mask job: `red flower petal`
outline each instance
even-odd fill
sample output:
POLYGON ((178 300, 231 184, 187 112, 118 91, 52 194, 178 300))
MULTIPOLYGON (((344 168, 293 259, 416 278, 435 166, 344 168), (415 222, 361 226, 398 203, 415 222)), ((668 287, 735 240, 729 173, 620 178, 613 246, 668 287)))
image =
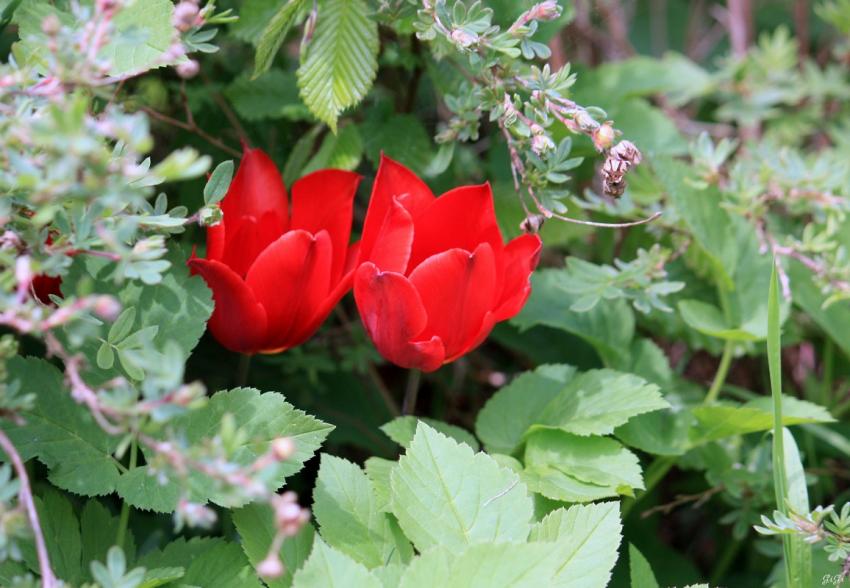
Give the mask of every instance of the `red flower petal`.
POLYGON ((395 198, 392 202, 384 220, 377 233, 376 246, 372 250, 368 259, 363 256, 362 245, 360 263, 368 261, 374 263, 380 270, 404 273, 407 267, 414 238, 414 224, 410 212, 395 198))
POLYGON ((245 276, 259 254, 283 234, 283 225, 276 213, 268 212, 261 217, 259 223, 252 217, 242 217, 238 223, 230 223, 223 255, 222 261, 241 276, 245 276))
POLYGON ((299 180, 292 185, 292 204, 291 229, 303 229, 315 235, 325 229, 330 236, 333 247, 333 259, 331 275, 334 283, 342 277, 345 261, 345 255, 350 239, 353 211, 353 202, 361 177, 353 172, 332 169, 315 171, 299 180))
POLYGON ((238 219, 250 216, 260 220, 266 213, 271 213, 278 218, 283 231, 287 230, 289 225, 288 204, 286 190, 280 172, 266 153, 259 149, 250 149, 246 148, 236 174, 221 205, 228 226, 234 227, 238 219))
POLYGON ((207 227, 206 234, 207 238, 206 259, 211 260, 222 260, 224 254, 226 238, 226 233, 225 224, 223 221, 214 226, 207 227))
POLYGON ((452 249, 430 257, 412 271, 409 278, 420 296, 428 317, 428 325, 419 337, 439 336, 445 345, 446 361, 451 361, 467 351, 480 331, 484 317, 492 309, 496 295, 497 274, 493 251, 488 243, 481 243, 473 253, 459 249, 452 249))
POLYGON ((209 322, 209 327, 215 338, 226 348, 233 351, 252 354, 258 352, 266 333, 266 313, 244 281, 228 267, 219 261, 196 258, 188 260, 188 264, 192 270, 202 276, 212 291, 215 307, 209 322))
POLYGON ((329 293, 332 250, 330 237, 325 230, 314 236, 302 229, 286 233, 262 252, 248 271, 246 282, 266 311, 268 323, 268 334, 262 348, 264 352, 274 352, 294 346, 292 333, 297 333, 300 327, 311 320, 329 293))
POLYGON ((445 355, 443 344, 439 337, 435 336, 427 340, 414 341, 426 326, 428 318, 420 297, 413 285, 401 274, 390 272, 381 272, 375 264, 367 262, 360 266, 355 275, 354 284, 354 295, 364 327, 380 353, 390 361, 402 367, 415 368, 428 372, 436 370, 442 365, 445 355))
POLYGON ((542 243, 538 235, 526 234, 514 239, 505 246, 504 253, 504 269, 501 292, 494 313, 496 322, 511 318, 520 312, 531 291, 530 277, 539 260, 542 243))
POLYGON ((361 244, 361 260, 367 260, 371 259, 374 248, 378 240, 378 236, 394 198, 400 198, 408 211, 414 215, 425 208, 434 200, 434 196, 425 183, 406 167, 383 155, 382 155, 377 174, 373 187, 369 205, 364 223, 361 244))
POLYGON ((438 198, 425 210, 419 215, 414 217, 415 238, 408 268, 415 268, 425 259, 437 253, 456 248, 472 251, 481 243, 489 243, 498 261, 503 247, 503 240, 496 221, 491 188, 488 184, 473 186, 465 186, 453 189, 438 198))

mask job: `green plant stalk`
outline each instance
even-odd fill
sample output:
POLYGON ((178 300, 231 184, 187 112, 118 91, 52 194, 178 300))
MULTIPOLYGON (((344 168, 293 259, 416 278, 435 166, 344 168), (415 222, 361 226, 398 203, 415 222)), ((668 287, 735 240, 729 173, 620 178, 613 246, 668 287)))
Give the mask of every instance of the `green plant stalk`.
POLYGON ((249 377, 252 355, 246 354, 239 354, 239 360, 237 370, 236 384, 238 387, 242 387, 246 386, 249 377))
POLYGON ((731 340, 726 340, 718 368, 711 386, 703 402, 709 404, 716 401, 727 377, 734 351, 734 342, 731 340))
POLYGON ((827 337, 824 344, 823 357, 822 377, 821 384, 821 395, 820 404, 828 408, 832 405, 832 398, 833 376, 835 348, 834 343, 831 337, 827 337))
MULTIPOLYGON (((128 527, 130 507, 128 501, 123 501, 119 519, 119 524, 116 536, 115 544, 123 550, 125 547, 125 539, 128 527)), ((128 471, 135 469, 137 464, 137 441, 135 435, 131 441, 129 462, 128 467, 128 471)))
POLYGON ((415 410, 421 379, 421 371, 414 368, 409 370, 409 374, 402 406, 402 415, 412 415, 415 410))
MULTIPOLYGON (((784 433, 782 411, 781 341, 778 280, 775 260, 769 288, 768 307, 767 355, 774 416, 773 433, 773 460, 774 488, 778 511, 787 516, 789 512, 788 501, 788 483, 785 465, 784 433)), ((805 569, 804 559, 799 550, 802 543, 801 539, 783 534, 783 558, 787 585, 803 588, 811 584, 811 569, 805 569)), ((803 544, 803 549, 811 549, 808 545, 803 544)))

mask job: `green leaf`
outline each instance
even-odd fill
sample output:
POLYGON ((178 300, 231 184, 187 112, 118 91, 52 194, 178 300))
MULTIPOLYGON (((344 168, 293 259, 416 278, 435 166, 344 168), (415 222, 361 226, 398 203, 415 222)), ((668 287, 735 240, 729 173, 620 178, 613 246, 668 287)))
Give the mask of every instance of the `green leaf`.
POLYGON ((65 387, 62 373, 51 364, 41 359, 14 357, 7 364, 11 382, 19 381, 22 394, 34 394, 35 404, 31 410, 23 413, 24 424, 17 425, 4 419, 0 424, 13 442, 24 460, 36 457, 50 469, 49 480, 61 488, 87 496, 103 495, 112 492, 120 475, 118 465, 111 455, 117 447, 117 440, 107 434, 95 423, 88 410, 74 401, 65 387))
POLYGON ((643 414, 631 419, 624 425, 617 427, 614 434, 620 441, 629 446, 651 454, 670 456, 681 455, 685 453, 689 446, 689 432, 694 422, 694 418, 690 410, 679 403, 675 408, 643 414))
MULTIPOLYGON (((725 437, 769 430, 773 428, 773 411, 770 397, 761 397, 741 405, 721 404, 695 407, 692 411, 698 422, 691 435, 692 442, 696 444, 725 437)), ((783 403, 782 425, 787 426, 795 424, 833 422, 834 418, 821 406, 785 395, 783 403)))
POLYGON ((479 413, 476 422, 476 432, 489 452, 496 453, 512 454, 521 443, 526 432, 540 417, 548 403, 564 389, 564 385, 574 377, 576 369, 571 366, 561 365, 539 366, 535 371, 523 373, 492 396, 479 413))
POLYGON ((224 94, 234 107, 241 118, 250 121, 256 121, 274 119, 302 120, 309 118, 309 112, 299 98, 294 72, 284 71, 274 68, 259 77, 253 78, 246 74, 241 75, 225 88, 224 94))
POLYGON ((314 499, 313 510, 324 541, 369 568, 373 568, 397 561, 403 563, 409 560, 413 554, 411 546, 400 532, 392 517, 380 509, 367 475, 356 464, 323 453, 313 495, 314 499))
MULTIPOLYGON (((784 456, 782 467, 786 484, 786 498, 788 507, 796 513, 810 513, 810 506, 806 481, 806 477, 797 445, 793 436, 788 429, 782 428, 784 456)), ((812 546, 805 541, 801 536, 786 536, 782 537, 790 543, 789 547, 791 578, 787 585, 805 588, 813 587, 812 578, 812 546)))
POLYGON ((800 263, 792 260, 788 266, 788 270, 792 291, 794 304, 800 308, 824 330, 846 354, 850 357, 850 315, 847 302, 839 302, 824 308, 823 305, 826 299, 821 289, 814 281, 811 271, 800 263))
POLYGON ((392 509, 402 529, 420 552, 437 545, 457 550, 476 542, 521 541, 527 537, 532 510, 532 502, 518 476, 509 470, 500 466, 491 458, 449 438, 425 424, 420 424, 410 446, 391 474, 392 509))
MULTIPOLYGON (((109 37, 108 41, 98 54, 98 59, 109 63, 108 74, 116 76, 137 73, 165 65, 161 59, 171 46, 175 33, 171 20, 174 4, 169 0, 135 0, 124 4, 112 21, 115 30, 109 37)), ((19 33, 22 40, 19 44, 20 48, 28 58, 43 63, 47 49, 46 35, 41 31, 41 23, 48 14, 56 14, 64 24, 80 27, 85 23, 77 23, 71 13, 54 7, 45 0, 28 0, 16 12, 14 21, 19 25, 19 33)))
POLYGON ((362 134, 364 138, 367 157, 377 168, 382 153, 407 166, 420 175, 424 175, 434 158, 431 136, 417 116, 409 114, 399 114, 381 109, 376 109, 362 126, 362 134))
POLYGON ((619 505, 616 501, 596 504, 572 506, 568 509, 560 508, 550 513, 532 528, 528 541, 551 544, 553 548, 550 557, 554 563, 555 573, 551 583, 546 585, 555 588, 602 588, 608 584, 613 567, 617 559, 622 527, 619 515, 619 505))
POLYGON ((575 377, 546 405, 536 421, 530 428, 530 432, 543 428, 555 428, 581 436, 611 434, 617 426, 624 424, 633 416, 669 407, 668 403, 663 399, 657 386, 631 374, 626 374, 612 370, 604 369, 585 372, 575 377))
POLYGON ((201 587, 212 586, 219 588, 259 588, 263 587, 239 546, 219 538, 196 538, 187 541, 182 538, 173 541, 162 548, 148 553, 140 558, 136 564, 147 569, 185 567, 185 575, 181 577, 180 585, 201 587))
POLYGON ((678 308, 682 318, 688 326, 704 334, 726 340, 741 341, 755 341, 761 338, 757 335, 728 324, 721 310, 710 304, 696 300, 683 300, 678 303, 678 308))
MULTIPOLYGON (((243 465, 248 465, 267 452, 272 441, 279 437, 290 437, 296 444, 296 453, 291 459, 274 465, 265 479, 270 488, 279 488, 286 477, 298 472, 306 461, 316 452, 333 427, 293 407, 281 394, 274 392, 261 393, 250 387, 215 393, 206 405, 171 420, 169 425, 188 445, 199 444, 219 433, 222 420, 227 413, 233 417, 236 426, 245 437, 245 441, 237 447, 230 460, 243 465)), ((133 506, 164 512, 173 511, 179 491, 176 487, 177 481, 171 480, 168 485, 159 488, 153 501, 148 494, 154 481, 142 486, 123 484, 119 487, 120 495, 133 506), (166 498, 175 499, 167 505, 166 498)), ((193 472, 190 477, 193 500, 201 502, 209 500, 219 503, 225 499, 214 481, 199 472, 193 472)), ((148 474, 142 468, 137 468, 145 473, 133 473, 138 481, 148 474)), ((228 506, 234 507, 243 506, 228 501, 228 506)))
POLYGON ((378 508, 385 512, 391 512, 391 488, 390 483, 392 470, 397 465, 396 461, 389 460, 377 457, 371 457, 366 460, 364 465, 367 476, 371 482, 378 508))
POLYGON ((368 17, 368 8, 364 0, 325 0, 319 12, 318 23, 312 40, 306 49, 306 56, 297 72, 299 89, 303 101, 317 118, 326 123, 336 132, 337 120, 342 111, 359 103, 370 89, 377 71, 377 56, 379 45, 377 24, 368 17))
POLYGON ((348 170, 354 170, 359 165, 363 155, 363 142, 357 126, 352 124, 348 124, 340 130, 337 135, 330 133, 325 136, 321 146, 317 152, 306 165, 301 174, 305 175, 322 168, 330 168, 348 170))
POLYGON ((477 451, 481 447, 473 435, 461 428, 435 419, 425 418, 419 418, 412 416, 403 416, 396 418, 380 427, 383 432, 395 442, 407 449, 412 441, 419 423, 424 422, 432 428, 460 443, 465 443, 477 451))
MULTIPOLYGON (((58 577, 72 585, 78 584, 81 579, 81 555, 82 549, 79 523, 69 500, 58 491, 48 488, 41 497, 35 497, 35 503, 52 569, 58 577)), ((29 567, 35 571, 39 569, 34 543, 30 542, 22 544, 23 557, 29 567)))
MULTIPOLYGON (((233 521, 240 536, 242 548, 252 565, 256 566, 267 556, 269 548, 276 532, 273 510, 266 504, 251 504, 233 512, 233 521)), ((314 541, 315 531, 312 525, 306 524, 301 528, 296 536, 286 538, 278 554, 285 568, 283 576, 275 579, 265 580, 270 588, 289 588, 292 584, 293 576, 308 558, 314 541)))
POLYGON ((144 579, 138 588, 155 588, 167 585, 185 576, 185 569, 181 567, 165 567, 145 570, 144 579))
POLYGON ((551 555, 552 549, 549 545, 521 543, 488 543, 473 545, 460 552, 447 547, 433 548, 415 559, 404 573, 400 584, 401 588, 516 588, 538 588, 555 586, 550 582, 555 572, 551 555))
POLYGON ((204 187, 204 202, 208 205, 217 203, 225 197, 233 177, 234 169, 234 162, 230 159, 219 164, 213 171, 204 187))
POLYGON ((264 30, 286 0, 243 0, 239 8, 239 19, 229 25, 229 30, 232 35, 242 41, 256 45, 259 41, 264 30))
POLYGON ((270 69, 276 54, 302 9, 307 5, 306 0, 287 0, 267 23, 259 38, 255 55, 255 61, 253 77, 257 78, 270 69))
POLYGON ((110 343, 104 341, 99 347, 96 358, 96 362, 99 368, 107 370, 112 368, 114 364, 114 360, 115 356, 114 351, 110 343))
POLYGON ((523 310, 511 321, 521 329, 525 329, 538 325, 543 325, 567 331, 582 338, 594 347, 606 365, 616 365, 627 360, 627 354, 634 336, 635 322, 633 310, 625 300, 620 299, 596 306, 588 312, 578 313, 570 309, 577 298, 565 288, 566 272, 560 269, 545 269, 534 273, 531 278, 532 292, 523 310))
POLYGON ((523 478, 532 489, 552 499, 570 502, 582 502, 620 495, 633 495, 633 490, 644 488, 639 460, 636 456, 613 439, 601 437, 582 437, 556 430, 540 430, 528 436, 525 453, 525 468, 523 478))
POLYGON ((318 537, 314 542, 312 551, 308 560, 304 565, 295 575, 293 584, 294 588, 381 588, 381 582, 365 567, 344 554, 327 545, 318 537))
POLYGON ((114 344, 119 342, 127 336, 131 331, 136 319, 136 309, 133 305, 124 309, 109 329, 106 339, 107 342, 114 344))
POLYGON ((629 561, 631 588, 660 588, 651 567, 646 559, 633 544, 629 544, 629 561))
MULTIPOLYGON (((115 543, 119 526, 119 520, 117 516, 113 516, 98 500, 88 500, 80 515, 81 541, 81 556, 82 570, 87 580, 91 580, 89 564, 94 561, 106 561, 108 551, 115 543)), ((124 544, 122 548, 128 560, 133 561, 135 557, 135 542, 131 530, 127 528, 124 544)))
POLYGON ((161 484, 157 473, 151 471, 148 465, 133 469, 121 476, 116 485, 116 491, 121 498, 138 510, 148 510, 156 512, 171 512, 175 507, 180 497, 180 489, 178 485, 173 483, 161 484))

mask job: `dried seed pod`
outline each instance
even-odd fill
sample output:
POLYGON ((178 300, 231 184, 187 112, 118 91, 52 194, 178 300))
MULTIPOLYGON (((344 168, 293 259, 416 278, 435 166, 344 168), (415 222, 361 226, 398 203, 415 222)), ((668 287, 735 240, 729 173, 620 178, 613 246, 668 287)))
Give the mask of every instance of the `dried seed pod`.
POLYGON ((616 198, 622 195, 626 188, 626 175, 632 167, 639 164, 642 160, 642 154, 636 146, 629 141, 622 141, 611 149, 602 167, 603 183, 604 192, 608 195, 616 198))
POLYGON ((545 216, 538 214, 526 216, 520 224, 520 228, 524 233, 533 234, 537 234, 542 227, 545 221, 545 216))

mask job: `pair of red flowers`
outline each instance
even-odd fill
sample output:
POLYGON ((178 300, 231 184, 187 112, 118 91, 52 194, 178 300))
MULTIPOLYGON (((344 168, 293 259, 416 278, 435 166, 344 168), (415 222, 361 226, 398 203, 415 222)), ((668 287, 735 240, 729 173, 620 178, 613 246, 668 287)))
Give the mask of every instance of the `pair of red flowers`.
POLYGON ((496 219, 489 184, 458 187, 437 198, 413 172, 385 156, 381 159, 360 241, 349 245, 354 197, 361 177, 353 172, 321 169, 293 183, 290 204, 279 172, 268 156, 259 149, 248 149, 222 205, 225 220, 207 231, 207 259, 193 258, 188 262, 193 271, 202 275, 213 292, 215 308, 208 325, 216 339, 228 349, 247 354, 277 352, 299 345, 314 333, 351 286, 364 326, 382 356, 400 366, 432 371, 470 351, 484 340, 496 323, 518 314, 530 293, 529 278, 538 261, 542 241, 535 235, 525 235, 504 244, 496 219))

